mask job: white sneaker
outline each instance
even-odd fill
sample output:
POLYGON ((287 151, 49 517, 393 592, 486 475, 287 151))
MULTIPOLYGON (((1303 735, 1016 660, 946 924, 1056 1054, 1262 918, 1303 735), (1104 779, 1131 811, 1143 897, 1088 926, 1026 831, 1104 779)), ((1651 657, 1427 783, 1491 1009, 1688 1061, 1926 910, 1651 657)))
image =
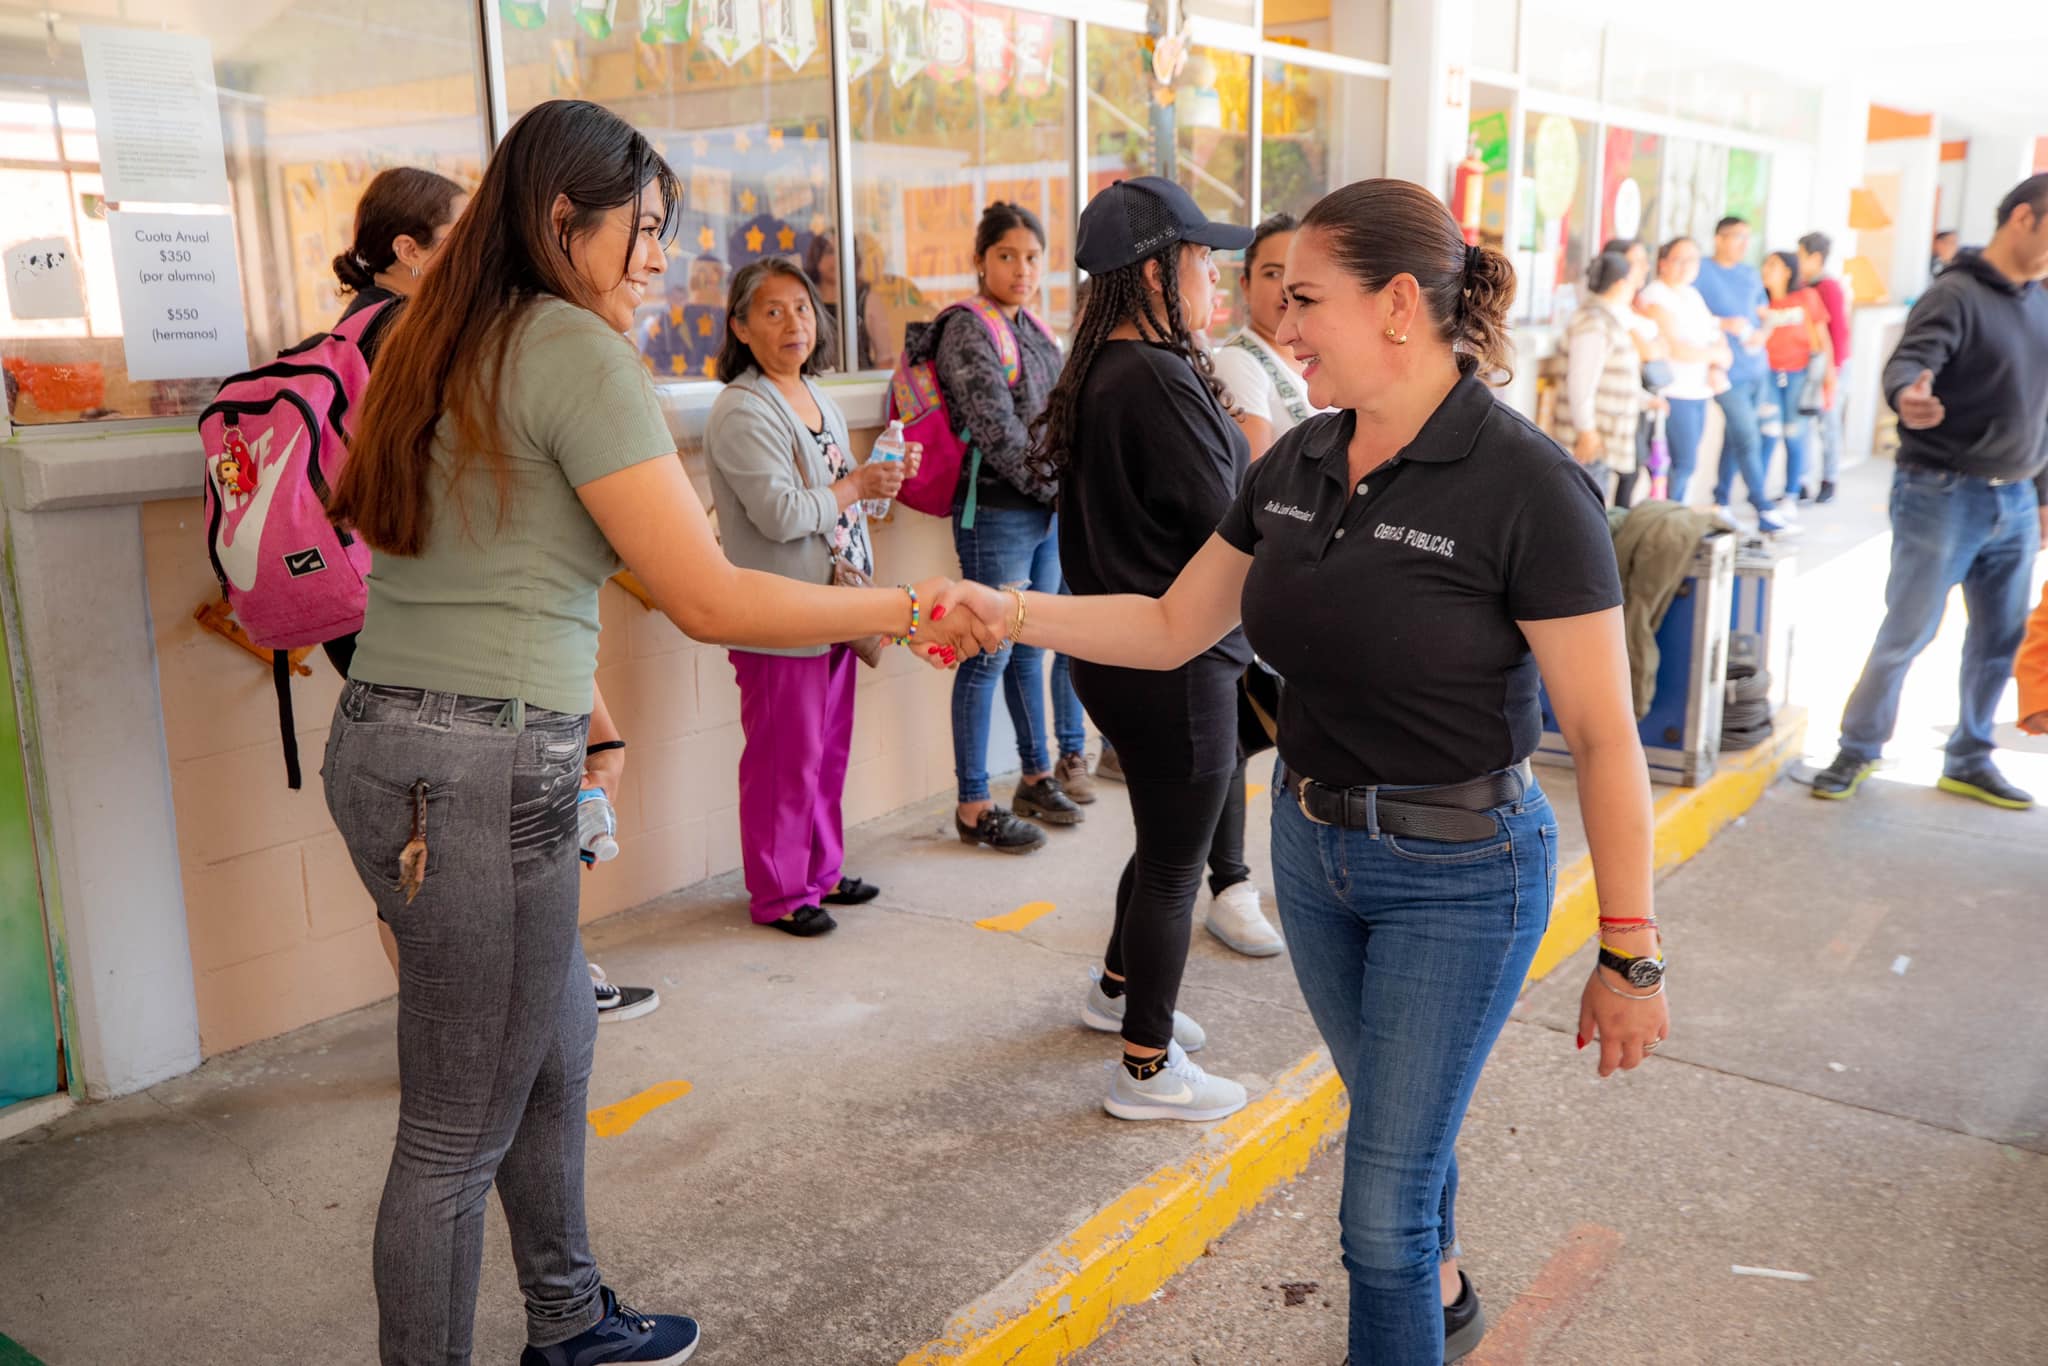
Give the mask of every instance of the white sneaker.
POLYGON ((1284 951, 1285 943, 1280 933, 1262 914, 1259 890, 1248 881, 1234 884, 1214 896, 1205 924, 1207 930, 1231 949, 1246 956, 1259 957, 1276 956, 1284 951))
POLYGON ((1738 528, 1749 528, 1755 525, 1754 521, 1745 510, 1741 510, 1731 505, 1717 505, 1713 509, 1715 514, 1723 521, 1738 528))
POLYGON ((1221 1119, 1243 1108, 1249 1099, 1242 1084, 1210 1076, 1190 1060, 1178 1043, 1169 1043, 1166 1066, 1143 1081, 1133 1078, 1120 1061, 1112 1066, 1112 1079, 1103 1107, 1111 1116, 1132 1121, 1162 1119, 1203 1122, 1221 1119))
MULTIPOLYGON (((1127 996, 1109 997, 1101 989, 1101 968, 1090 968, 1090 986, 1082 1016, 1083 1025, 1100 1032, 1121 1033, 1127 996)), ((1206 1044, 1206 1032, 1189 1017, 1176 1010, 1173 1017, 1173 1042, 1188 1052, 1200 1051, 1206 1044)))
POLYGON ((1770 510, 1771 516, 1783 523, 1796 525, 1800 519, 1799 508, 1796 496, 1786 496, 1775 502, 1770 510))

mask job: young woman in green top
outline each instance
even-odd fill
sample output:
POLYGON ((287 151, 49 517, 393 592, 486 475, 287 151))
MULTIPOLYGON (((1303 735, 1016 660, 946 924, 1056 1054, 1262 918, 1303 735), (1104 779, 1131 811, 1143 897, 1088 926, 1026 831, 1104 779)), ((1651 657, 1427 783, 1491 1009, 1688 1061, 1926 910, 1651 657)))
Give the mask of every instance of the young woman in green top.
MULTIPOLYGON (((365 624, 331 731, 324 772, 328 803, 361 877, 400 944, 398 1136, 377 1223, 374 1257, 384 1363, 468 1362, 488 1189, 499 1187, 527 1308, 526 1366, 681 1362, 696 1350, 697 1326, 686 1317, 636 1313, 602 1283, 588 1245, 583 1196, 585 1100, 597 1019, 578 939, 577 802, 593 712, 599 587, 624 559, 682 630, 702 641, 776 649, 911 631, 940 588, 853 591, 736 569, 723 557, 627 332, 664 259, 681 198, 675 175, 640 134, 595 104, 557 100, 534 108, 507 134, 438 263, 386 340, 331 512, 376 549, 365 624)), ((954 661, 941 646, 921 647, 935 665, 954 661)))

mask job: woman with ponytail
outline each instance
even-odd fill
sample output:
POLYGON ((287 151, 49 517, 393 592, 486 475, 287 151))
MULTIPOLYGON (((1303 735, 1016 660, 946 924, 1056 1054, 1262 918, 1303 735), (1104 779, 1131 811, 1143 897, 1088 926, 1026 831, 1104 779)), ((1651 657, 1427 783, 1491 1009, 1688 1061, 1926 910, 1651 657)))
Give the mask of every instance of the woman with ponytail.
MULTIPOLYGON (((356 208, 353 242, 332 261, 340 293, 351 298, 341 320, 369 307, 410 297, 439 251, 449 229, 465 208, 468 199, 458 182, 423 168, 401 167, 380 171, 370 182, 356 208)), ((382 323, 364 339, 364 352, 374 358, 374 338, 381 334, 382 323)))
MULTIPOLYGON (((1557 865, 1556 820, 1527 763, 1542 729, 1538 674, 1573 755, 1601 899, 1602 952, 1581 996, 1580 1045, 1598 1039, 1600 1074, 1636 1067, 1669 1031, 1652 900, 1651 798, 1631 701, 1618 574, 1598 490, 1582 467, 1486 387, 1506 377, 1513 268, 1498 251, 1466 244, 1442 203, 1412 183, 1370 179, 1331 193, 1305 217, 1286 258, 1287 311, 1276 341, 1302 359, 1310 403, 1331 409, 1285 434, 1253 469, 1214 535, 1166 589, 1064 598, 961 585, 947 596, 972 610, 944 618, 986 644, 1017 636, 1049 648, 1120 670, 1174 670, 1244 627, 1259 656, 1283 676, 1271 848, 1281 919, 1300 986, 1351 1096, 1341 1227, 1351 1287, 1349 1342, 1357 1366, 1435 1366, 1471 1352, 1484 1328, 1476 1294, 1456 1265, 1454 1143, 1483 1065, 1507 1019, 1546 928, 1557 865)), ((1056 452, 1080 435, 1056 393, 1047 443, 1056 452)), ((1159 433, 1161 450, 1186 449, 1178 433, 1159 433)), ((1087 326, 1069 370, 1089 353, 1087 326)))

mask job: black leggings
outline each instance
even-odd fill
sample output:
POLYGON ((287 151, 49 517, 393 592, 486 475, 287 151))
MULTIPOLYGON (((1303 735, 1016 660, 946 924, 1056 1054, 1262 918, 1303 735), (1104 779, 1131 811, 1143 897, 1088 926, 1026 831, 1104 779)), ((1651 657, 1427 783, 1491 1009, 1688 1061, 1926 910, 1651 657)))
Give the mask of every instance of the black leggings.
POLYGON ((1110 974, 1126 979, 1126 1008, 1121 1036, 1129 1045, 1164 1050, 1172 1037, 1173 1015, 1188 952, 1193 908, 1201 887, 1202 875, 1230 790, 1235 787, 1242 802, 1242 770, 1182 782, 1150 782, 1127 772, 1127 784, 1136 833, 1136 848, 1123 873, 1117 893, 1115 922, 1103 962, 1110 974))
POLYGON ((1241 752, 1215 828, 1207 859, 1211 895, 1218 895, 1227 888, 1250 880, 1251 872, 1246 862, 1245 849, 1247 814, 1247 757, 1241 752))

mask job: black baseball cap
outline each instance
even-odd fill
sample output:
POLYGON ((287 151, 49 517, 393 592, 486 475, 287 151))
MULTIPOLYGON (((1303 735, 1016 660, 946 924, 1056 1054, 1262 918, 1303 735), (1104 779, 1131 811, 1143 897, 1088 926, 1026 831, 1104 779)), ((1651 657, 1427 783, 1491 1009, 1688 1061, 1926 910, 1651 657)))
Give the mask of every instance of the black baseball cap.
POLYGON ((1170 243, 1185 242, 1227 251, 1249 248, 1256 234, 1252 228, 1208 220, 1187 190, 1174 182, 1154 175, 1113 182, 1088 203, 1080 216, 1075 261, 1091 274, 1109 272, 1148 259, 1170 243))

